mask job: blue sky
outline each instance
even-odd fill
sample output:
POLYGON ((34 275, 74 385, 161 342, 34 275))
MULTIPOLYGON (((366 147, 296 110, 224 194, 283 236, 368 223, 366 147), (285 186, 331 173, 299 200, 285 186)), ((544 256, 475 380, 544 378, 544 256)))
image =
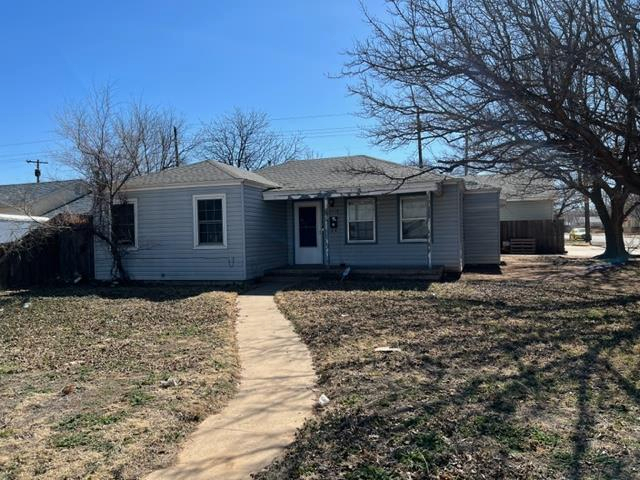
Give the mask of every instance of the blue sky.
MULTIPOLYGON (((356 130, 366 122, 355 115, 359 108, 358 98, 348 97, 345 80, 328 78, 339 72, 346 59, 341 53, 368 32, 357 0, 190 1, 125 1, 95 2, 61 0, 56 2, 26 1, 4 3, 0 25, 0 184, 33 181, 33 170, 24 160, 39 158, 53 163, 44 167, 43 179, 65 178, 73 174, 56 163, 50 153, 56 149, 55 115, 66 103, 81 100, 93 86, 113 84, 120 100, 139 98, 146 103, 176 109, 193 127, 236 107, 264 111, 274 119, 273 128, 286 132, 299 129, 306 137, 306 144, 315 152, 323 156, 364 153, 403 162, 411 153, 406 150, 386 152, 372 146, 356 130)), ((382 15, 384 8, 382 0, 369 0, 367 8, 382 15)))

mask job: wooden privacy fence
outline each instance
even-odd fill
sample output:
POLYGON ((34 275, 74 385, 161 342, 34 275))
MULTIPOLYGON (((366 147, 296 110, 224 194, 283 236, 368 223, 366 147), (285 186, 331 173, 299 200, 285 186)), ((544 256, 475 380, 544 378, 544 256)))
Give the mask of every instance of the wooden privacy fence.
POLYGON ((565 252, 564 241, 564 219, 558 219, 556 220, 533 220, 511 221, 501 221, 501 241, 503 253, 510 253, 510 246, 513 239, 519 240, 530 239, 535 240, 535 254, 561 254, 565 252))
POLYGON ((56 282, 74 282, 93 278, 93 242, 90 217, 74 215, 73 219, 65 218, 53 219, 45 226, 35 229, 17 242, 0 246, 0 289, 28 287, 34 285, 56 282))

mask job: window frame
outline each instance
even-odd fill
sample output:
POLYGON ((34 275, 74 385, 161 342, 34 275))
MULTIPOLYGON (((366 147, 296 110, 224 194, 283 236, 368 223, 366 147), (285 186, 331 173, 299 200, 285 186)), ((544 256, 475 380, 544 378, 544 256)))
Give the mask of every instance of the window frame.
MULTIPOLYGON (((118 244, 126 250, 138 250, 139 241, 138 224, 138 202, 136 198, 126 198, 124 199, 120 199, 114 200, 112 206, 121 205, 125 205, 130 204, 133 206, 134 220, 134 241, 133 245, 118 244)), ((114 225, 113 218, 113 212, 109 212, 110 214, 110 237, 114 242, 113 233, 113 229, 114 225)))
POLYGON ((227 222, 226 199, 226 194, 222 193, 220 194, 211 194, 193 195, 192 198, 193 236, 193 249, 227 249, 227 222), (198 203, 199 200, 221 200, 222 212, 222 226, 223 242, 220 244, 200 244, 199 237, 198 203))
POLYGON ((399 199, 398 209, 399 243, 425 243, 432 240, 432 203, 431 192, 427 192, 423 194, 414 194, 400 195, 399 199), (422 220, 423 218, 426 222, 427 228, 427 238, 407 239, 403 238, 403 221, 422 220), (403 206, 402 202, 406 199, 411 199, 413 198, 424 198, 427 203, 424 217, 415 217, 403 218, 403 206))
POLYGON ((376 197, 351 197, 345 199, 345 203, 346 235, 346 244, 373 244, 377 243, 377 201, 376 197), (351 222, 349 216, 349 201, 361 201, 363 200, 369 200, 373 202, 373 239, 367 240, 352 240, 350 237, 350 231, 349 226, 351 222))

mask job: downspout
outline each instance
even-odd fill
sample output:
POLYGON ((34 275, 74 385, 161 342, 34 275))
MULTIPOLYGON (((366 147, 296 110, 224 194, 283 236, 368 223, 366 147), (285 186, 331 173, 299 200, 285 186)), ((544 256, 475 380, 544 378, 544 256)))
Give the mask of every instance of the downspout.
POLYGON ((325 266, 329 267, 330 263, 329 250, 329 238, 328 231, 329 233, 328 216, 328 199, 326 193, 323 197, 323 238, 325 254, 324 257, 324 262, 325 266))

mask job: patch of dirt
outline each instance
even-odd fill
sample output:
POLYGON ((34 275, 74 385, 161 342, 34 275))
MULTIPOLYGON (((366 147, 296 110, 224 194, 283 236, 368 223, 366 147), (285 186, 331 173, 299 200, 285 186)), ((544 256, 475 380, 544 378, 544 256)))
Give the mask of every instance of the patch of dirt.
POLYGON ((235 340, 235 293, 208 292, 201 287, 146 287, 62 288, 0 293, 0 479, 51 478, 136 478, 171 461, 182 439, 206 416, 219 410, 235 391, 239 369, 235 340))
POLYGON ((531 257, 518 262, 508 261, 501 274, 467 273, 456 283, 422 284, 359 282, 309 284, 279 294, 276 301, 311 349, 320 379, 319 390, 332 400, 302 430, 286 454, 256 478, 261 479, 385 479, 456 478, 561 479, 568 478, 631 479, 640 477, 640 271, 637 265, 590 271, 592 260, 556 260, 552 257, 531 257), (399 348, 401 352, 375 352, 381 346, 399 348))

